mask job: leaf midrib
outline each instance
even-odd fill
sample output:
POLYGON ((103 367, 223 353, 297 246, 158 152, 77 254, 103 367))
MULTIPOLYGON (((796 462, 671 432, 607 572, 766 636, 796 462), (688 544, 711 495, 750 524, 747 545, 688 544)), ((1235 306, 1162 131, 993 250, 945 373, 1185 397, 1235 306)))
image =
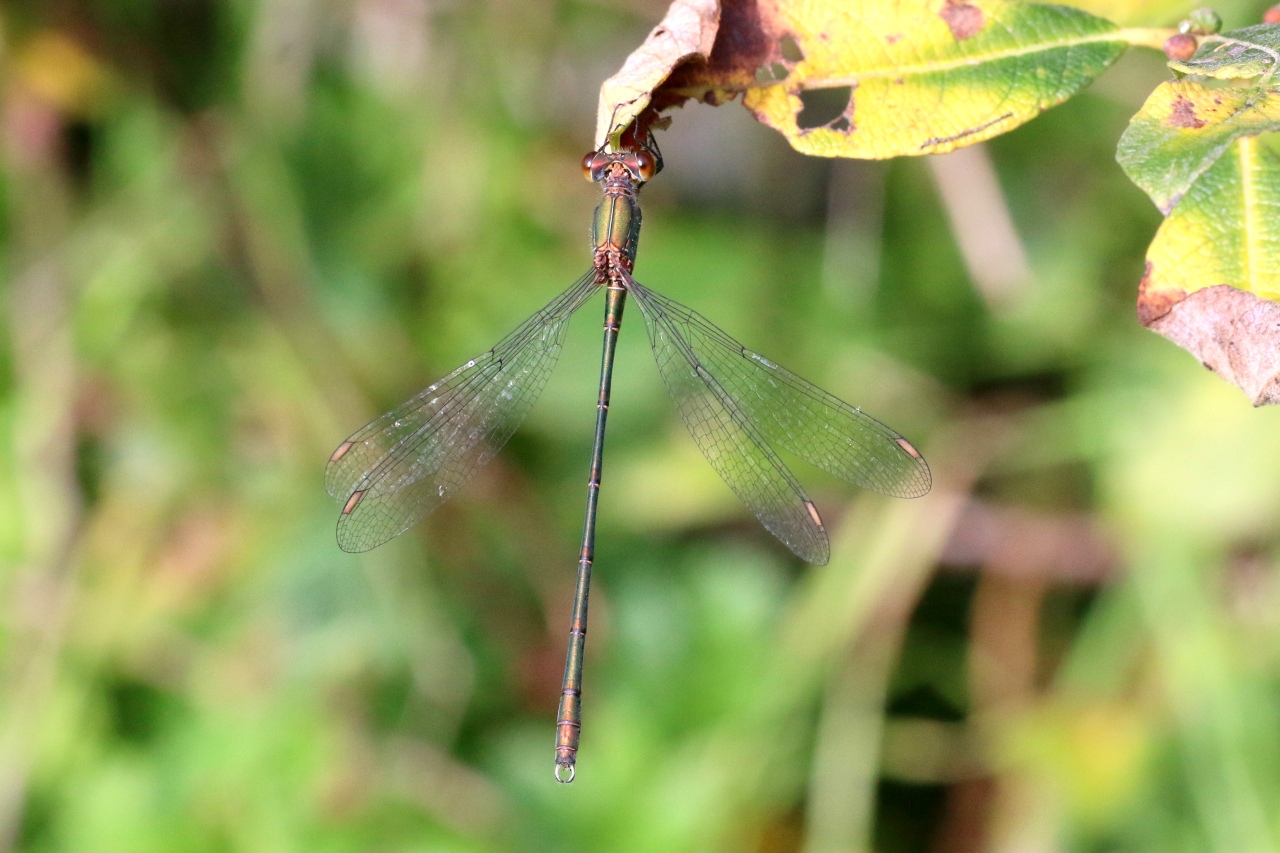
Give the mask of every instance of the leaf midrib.
MULTIPOLYGON (((1039 42, 1032 46, 1006 50, 976 56, 961 57, 951 60, 913 65, 899 65, 847 75, 823 77, 803 77, 803 88, 819 88, 853 85, 870 80, 883 79, 894 79, 949 71, 1033 55, 1052 51, 1093 44, 1112 42, 1128 43, 1124 30, 1117 30, 1053 42, 1039 42), (816 81, 820 82, 818 86, 810 85, 816 81)), ((791 74, 802 78, 803 62, 791 74)), ((777 86, 787 88, 789 80, 785 79, 769 86, 777 86)))
POLYGON ((1243 256, 1243 278, 1250 292, 1258 293, 1254 260, 1257 253, 1255 242, 1259 231, 1257 190, 1254 174, 1257 156, 1256 146, 1257 141, 1255 136, 1242 137, 1238 142, 1241 176, 1243 229, 1244 233, 1243 256))

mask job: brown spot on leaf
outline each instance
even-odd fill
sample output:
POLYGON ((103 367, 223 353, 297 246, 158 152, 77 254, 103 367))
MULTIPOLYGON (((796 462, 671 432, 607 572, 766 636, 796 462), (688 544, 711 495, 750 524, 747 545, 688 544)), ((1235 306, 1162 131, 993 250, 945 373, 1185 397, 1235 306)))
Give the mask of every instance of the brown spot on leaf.
POLYGON ((1195 114, 1195 103, 1180 94, 1173 104, 1167 122, 1170 126, 1197 129, 1204 127, 1206 123, 1195 114))
POLYGON ((1186 350, 1225 380, 1240 387, 1256 406, 1280 403, 1280 304, 1226 285, 1219 285, 1198 290, 1183 299, 1148 326, 1186 350))
POLYGON ((1139 321, 1145 326, 1150 326, 1156 320, 1168 313, 1172 308, 1186 297, 1186 292, 1176 288, 1162 288, 1153 284, 1152 275, 1154 268, 1151 262, 1147 261, 1143 277, 1138 285, 1137 313, 1139 321))
POLYGON ((984 24, 984 14, 979 7, 954 0, 948 0, 938 13, 957 40, 964 40, 972 37, 982 30, 984 24))

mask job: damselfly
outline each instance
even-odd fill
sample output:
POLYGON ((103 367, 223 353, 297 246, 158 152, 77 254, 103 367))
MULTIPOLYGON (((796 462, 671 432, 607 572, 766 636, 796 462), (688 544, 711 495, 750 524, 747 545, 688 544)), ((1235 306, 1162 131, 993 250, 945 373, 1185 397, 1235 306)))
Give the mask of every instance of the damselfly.
POLYGON ((651 131, 633 127, 619 137, 618 150, 589 152, 581 164, 587 179, 602 185, 604 199, 595 212, 592 235, 594 265, 583 277, 486 352, 469 361, 415 397, 358 430, 335 449, 326 469, 326 489, 342 506, 336 537, 344 551, 361 552, 377 547, 409 528, 454 494, 507 441, 539 396, 559 355, 567 321, 600 290, 606 293, 602 363, 584 529, 556 736, 555 775, 562 782, 572 781, 579 739, 582 669, 604 439, 616 345, 627 295, 634 297, 643 315, 658 368, 693 439, 711 465, 772 534, 805 561, 825 565, 830 553, 822 517, 774 448, 780 447, 845 480, 895 497, 917 497, 930 490, 931 476, 923 457, 906 438, 871 417, 744 346, 697 313, 639 284, 632 276, 640 227, 639 189, 663 167, 651 131))

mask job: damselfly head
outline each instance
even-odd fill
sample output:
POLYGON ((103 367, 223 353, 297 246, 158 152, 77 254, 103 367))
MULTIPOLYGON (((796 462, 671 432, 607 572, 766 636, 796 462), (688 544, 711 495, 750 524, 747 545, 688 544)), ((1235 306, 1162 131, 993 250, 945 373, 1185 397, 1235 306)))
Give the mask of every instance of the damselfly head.
POLYGON ((609 153, 594 151, 584 156, 581 165, 585 179, 594 182, 601 182, 607 177, 610 167, 614 164, 619 164, 626 169, 632 179, 641 184, 651 179, 661 169, 661 161, 651 150, 641 149, 640 150, 609 153))
POLYGON ((652 179, 663 167, 662 158, 651 130, 646 130, 642 137, 633 124, 619 136, 621 151, 607 152, 603 148, 590 152, 584 156, 581 166, 585 179, 594 182, 601 182, 607 177, 610 166, 616 163, 624 167, 635 182, 643 183, 652 179))

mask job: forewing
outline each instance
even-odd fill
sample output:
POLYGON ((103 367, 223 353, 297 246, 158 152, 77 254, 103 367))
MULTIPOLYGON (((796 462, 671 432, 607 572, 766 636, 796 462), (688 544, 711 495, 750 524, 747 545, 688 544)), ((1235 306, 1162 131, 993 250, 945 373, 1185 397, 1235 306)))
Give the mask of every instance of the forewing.
POLYGON ((486 352, 462 366, 400 406, 367 424, 337 447, 326 469, 326 489, 344 508, 337 525, 337 540, 343 550, 355 552, 372 549, 401 533, 435 509, 467 481, 477 468, 496 454, 527 415, 558 359, 568 319, 599 289, 591 271, 486 352))
POLYGON ((676 304, 631 281, 628 286, 642 309, 658 368, 693 439, 710 464, 769 531, 803 560, 824 565, 829 558, 829 542, 819 514, 793 475, 768 444, 755 423, 706 363, 702 362, 686 337, 678 316, 672 316, 667 306, 676 304))
POLYGON ((725 394, 733 400, 744 418, 755 424, 768 443, 787 449, 814 465, 857 485, 896 497, 919 497, 931 489, 931 474, 926 461, 906 438, 882 423, 804 379, 748 349, 693 310, 638 285, 640 301, 654 307, 689 346, 689 357, 717 378, 725 394))

